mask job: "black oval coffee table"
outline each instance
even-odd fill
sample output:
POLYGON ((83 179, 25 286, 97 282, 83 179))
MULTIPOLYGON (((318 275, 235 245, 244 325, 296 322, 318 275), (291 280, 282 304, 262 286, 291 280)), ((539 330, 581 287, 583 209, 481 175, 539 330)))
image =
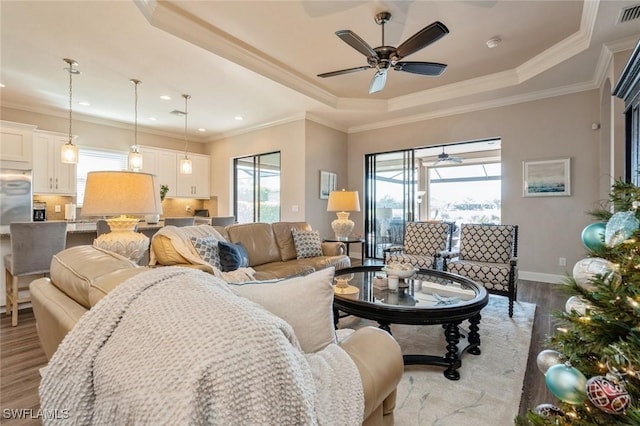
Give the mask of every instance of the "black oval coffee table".
POLYGON ((382 271, 383 265, 353 267, 337 270, 335 274, 336 278, 347 278, 350 285, 359 290, 354 294, 341 294, 337 287, 334 299, 334 320, 337 326, 340 311, 363 318, 377 321, 380 328, 391 333, 390 324, 430 325, 441 324, 444 329, 447 350, 444 356, 420 354, 403 355, 405 365, 420 364, 434 365, 446 367, 443 375, 450 380, 458 380, 460 376, 458 369, 461 365, 461 356, 465 351, 477 356, 481 353, 480 346, 479 326, 481 318, 480 312, 488 303, 488 293, 484 287, 462 276, 441 271, 421 269, 412 277, 400 281, 399 289, 395 291, 377 287, 381 282, 375 277, 386 275, 382 271), (461 323, 468 320, 469 324, 468 332, 460 328, 461 323))

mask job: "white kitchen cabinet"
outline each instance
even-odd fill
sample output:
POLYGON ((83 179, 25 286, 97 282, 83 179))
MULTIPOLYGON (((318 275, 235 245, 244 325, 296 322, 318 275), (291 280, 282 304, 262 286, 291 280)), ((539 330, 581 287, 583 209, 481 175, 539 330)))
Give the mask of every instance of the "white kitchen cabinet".
POLYGON ((33 132, 37 126, 5 121, 0 121, 0 159, 3 163, 3 167, 13 167, 21 169, 32 169, 32 159, 33 155, 32 150, 33 132))
POLYGON ((167 185, 169 189, 165 197, 176 197, 177 191, 176 175, 177 173, 175 166, 177 153, 173 151, 140 146, 140 152, 143 157, 143 166, 141 171, 147 173, 155 174, 158 178, 159 185, 167 185))
POLYGON ((33 132, 33 194, 50 194, 75 195, 76 191, 76 164, 61 163, 61 147, 68 142, 68 135, 60 133, 49 132, 37 130, 33 132))
MULTIPOLYGON (((192 162, 193 171, 192 174, 177 174, 177 197, 205 199, 210 199, 210 161, 208 156, 195 154, 189 154, 188 157, 192 162)), ((179 171, 180 165, 180 160, 184 158, 184 154, 182 153, 177 155, 175 169, 179 171)))

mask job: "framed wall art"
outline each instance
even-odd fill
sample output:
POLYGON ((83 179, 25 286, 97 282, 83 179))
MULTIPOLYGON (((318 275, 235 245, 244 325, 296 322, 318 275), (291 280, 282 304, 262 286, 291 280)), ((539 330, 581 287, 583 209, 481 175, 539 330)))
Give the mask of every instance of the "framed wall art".
POLYGON ((337 180, 337 174, 332 172, 320 170, 320 199, 328 199, 330 192, 336 190, 337 180))
POLYGON ((523 161, 523 197, 529 197, 556 196, 571 196, 570 167, 570 158, 561 158, 563 159, 527 161, 523 161))

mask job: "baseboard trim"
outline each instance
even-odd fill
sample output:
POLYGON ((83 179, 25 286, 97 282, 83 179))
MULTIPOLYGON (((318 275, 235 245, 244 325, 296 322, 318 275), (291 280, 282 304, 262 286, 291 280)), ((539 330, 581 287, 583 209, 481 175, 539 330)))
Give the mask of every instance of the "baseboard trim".
POLYGON ((563 283, 567 276, 563 275, 551 274, 535 272, 527 271, 518 271, 518 278, 523 280, 536 281, 548 283, 557 284, 563 283))

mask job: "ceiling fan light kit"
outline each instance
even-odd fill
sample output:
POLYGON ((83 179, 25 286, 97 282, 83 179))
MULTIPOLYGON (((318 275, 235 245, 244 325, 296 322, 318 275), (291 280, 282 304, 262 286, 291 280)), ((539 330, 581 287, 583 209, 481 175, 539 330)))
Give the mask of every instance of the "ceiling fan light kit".
POLYGON ((387 71, 391 68, 397 71, 402 71, 425 76, 439 76, 446 69, 446 64, 430 62, 414 62, 400 61, 405 57, 410 55, 428 46, 450 32, 443 23, 436 21, 416 33, 397 47, 385 46, 384 33, 384 26, 392 17, 391 12, 380 12, 375 17, 375 22, 382 26, 382 46, 373 48, 359 36, 350 30, 338 30, 335 34, 351 47, 366 56, 368 65, 319 74, 318 77, 325 78, 374 68, 377 70, 371 82, 369 92, 371 94, 381 91, 385 86, 387 78, 387 71))

